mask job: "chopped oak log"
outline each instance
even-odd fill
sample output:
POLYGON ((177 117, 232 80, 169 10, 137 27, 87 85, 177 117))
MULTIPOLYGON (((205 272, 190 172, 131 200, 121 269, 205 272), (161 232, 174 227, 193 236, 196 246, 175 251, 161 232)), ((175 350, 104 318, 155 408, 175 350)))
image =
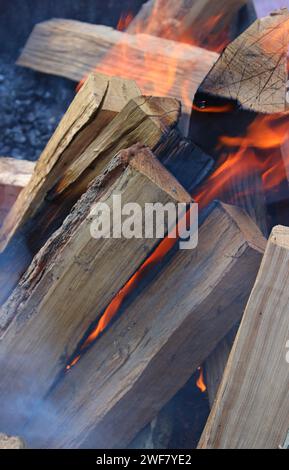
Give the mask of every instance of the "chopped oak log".
POLYGON ((286 361, 286 348, 289 336, 289 296, 288 292, 289 278, 289 228, 279 226, 273 229, 256 282, 247 305, 245 312, 223 379, 217 398, 199 445, 200 448, 276 449, 285 442, 289 427, 289 397, 288 393, 289 385, 288 363, 286 361))
MULTIPOLYGON (((55 164, 47 179, 47 165, 44 164, 44 170, 43 183, 40 191, 36 191, 36 196, 27 186, 25 193, 28 199, 28 204, 29 219, 21 218, 16 231, 14 213, 21 215, 21 201, 18 202, 9 215, 0 233, 2 252, 0 259, 0 304, 5 301, 29 265, 33 255, 37 252, 53 232, 60 226, 72 207, 97 175, 99 175, 108 163, 120 150, 140 142, 153 149, 169 132, 169 130, 177 124, 180 111, 180 105, 178 101, 171 98, 139 97, 131 100, 115 118, 99 133, 94 134, 94 141, 82 152, 65 164, 65 159, 59 158, 60 170, 55 174, 55 164)), ((36 166, 34 181, 42 180, 42 163, 36 166)))
POLYGON ((180 0, 176 2, 172 0, 150 0, 143 5, 140 11, 128 26, 127 31, 130 33, 137 33, 141 32, 180 41, 187 43, 193 43, 214 50, 218 50, 223 45, 225 40, 230 38, 230 29, 238 11, 242 6, 246 5, 247 0, 180 0))
POLYGON ((198 86, 218 58, 218 54, 197 47, 184 44, 143 34, 133 35, 118 31, 106 26, 89 24, 76 21, 60 19, 54 19, 36 25, 17 63, 45 73, 60 75, 78 81, 94 69, 104 73, 134 79, 144 95, 170 96, 182 100, 185 114, 191 115, 191 101, 198 86))
POLYGON ((220 58, 200 86, 195 96, 194 102, 195 108, 192 113, 190 135, 193 141, 210 154, 218 155, 218 146, 220 137, 227 136, 245 135, 249 124, 259 115, 265 115, 271 113, 281 113, 287 110, 288 105, 286 101, 287 66, 287 53, 289 41, 289 12, 285 9, 258 20, 226 48, 220 58))
POLYGON ((89 328, 100 316, 107 305, 143 262, 160 241, 157 237, 146 238, 144 234, 144 217, 138 213, 136 224, 140 221, 143 234, 142 238, 126 238, 114 224, 114 237, 102 238, 94 238, 91 231, 94 218, 93 209, 97 203, 106 203, 110 211, 105 213, 106 218, 102 223, 106 234, 110 234, 111 210, 119 214, 126 203, 138 203, 143 211, 146 203, 174 204, 191 202, 190 196, 160 163, 147 148, 143 148, 139 144, 127 151, 123 151, 114 158, 77 204, 62 226, 50 239, 34 259, 30 267, 11 296, 1 310, 0 321, 2 333, 6 330, 0 344, 1 379, 0 394, 6 404, 7 413, 1 413, 0 427, 7 430, 12 429, 14 420, 24 420, 27 410, 17 409, 14 399, 22 393, 29 409, 35 401, 45 395, 59 374, 64 370, 77 345, 89 328), (122 197, 121 208, 114 209, 116 193, 122 197))
POLYGON ((0 226, 1 226, 5 217, 15 202, 22 189, 28 184, 33 172, 36 163, 25 160, 20 160, 8 157, 0 157, 0 226))
POLYGON ((158 412, 187 381, 218 343, 240 317, 254 281, 266 243, 258 228, 241 209, 218 203, 200 229, 198 247, 194 250, 182 250, 177 252, 153 281, 129 304, 110 327, 81 358, 78 362, 51 392, 42 407, 54 410, 51 422, 44 422, 41 413, 26 429, 32 446, 49 447, 65 447, 110 448, 126 446, 143 427, 151 421, 158 412))

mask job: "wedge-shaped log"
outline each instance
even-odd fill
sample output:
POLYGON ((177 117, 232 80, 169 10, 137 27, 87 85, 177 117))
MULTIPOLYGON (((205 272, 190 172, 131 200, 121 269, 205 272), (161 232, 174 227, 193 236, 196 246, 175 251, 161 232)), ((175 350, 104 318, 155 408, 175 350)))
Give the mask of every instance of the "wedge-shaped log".
POLYGON ((190 115, 191 107, 190 99, 192 99, 197 88, 219 56, 215 53, 204 49, 144 34, 133 35, 118 31, 103 25, 94 25, 70 20, 54 19, 36 25, 19 59, 17 64, 46 73, 60 75, 78 81, 94 69, 106 74, 129 78, 135 80, 143 94, 174 97, 183 100, 184 112, 190 115))
POLYGON ((60 372, 63 371, 79 342, 91 326, 100 316, 104 308, 144 261, 150 252, 160 242, 159 238, 145 238, 143 213, 137 215, 143 233, 141 238, 126 238, 114 224, 113 235, 110 230, 111 218, 119 215, 119 211, 128 203, 138 203, 144 213, 145 203, 174 204, 191 202, 190 196, 159 162, 148 149, 138 145, 120 153, 96 180, 61 227, 53 236, 34 259, 30 267, 11 297, 3 307, 0 314, 2 333, 10 325, 0 344, 0 357, 2 378, 0 388, 0 394, 7 405, 8 417, 8 428, 4 427, 5 412, 0 419, 2 429, 9 429, 17 415, 21 420, 28 410, 15 410, 13 398, 23 394, 29 405, 46 394, 60 372), (107 238, 93 238, 91 229, 94 218, 92 211, 96 203, 105 203, 111 211, 105 213, 106 220, 101 219, 107 234, 112 234, 107 238), (122 199, 120 208, 115 209, 114 195, 119 194, 122 199))
POLYGON ((255 285, 248 302, 242 322, 235 341, 217 398, 199 445, 200 448, 210 448, 275 449, 284 445, 289 427, 289 397, 288 393, 289 383, 288 364, 286 360, 286 353, 288 349, 289 325, 289 297, 288 293, 289 277, 289 228, 279 226, 273 229, 255 285))
POLYGON ((27 428, 31 446, 56 447, 121 447, 127 445, 144 426, 149 423, 168 400, 183 386, 241 315, 256 276, 265 245, 261 232, 242 210, 218 203, 200 229, 198 249, 178 251, 154 280, 120 315, 107 331, 79 361, 51 393, 43 407, 54 410, 52 422, 44 425, 42 416, 27 428), (45 428, 45 435, 40 430, 45 428))
POLYGON ((247 3, 247 0, 179 0, 176 2, 173 0, 150 0, 142 6, 140 11, 128 26, 127 31, 133 33, 145 32, 149 34, 185 42, 197 44, 210 49, 215 50, 222 46, 225 40, 230 38, 230 29, 239 9, 247 3))
MULTIPOLYGON (((129 101, 120 113, 98 134, 94 134, 94 140, 86 149, 68 164, 62 166, 58 173, 48 177, 43 177, 43 186, 34 198, 34 192, 30 193, 28 186, 23 197, 28 196, 29 210, 34 209, 33 215, 26 221, 21 218, 16 231, 13 224, 14 218, 14 213, 21 215, 21 200, 13 209, 0 233, 3 252, 0 257, 0 304, 5 301, 29 265, 32 258, 50 236, 60 225, 78 199, 86 190, 95 177, 100 174, 107 164, 120 150, 140 142, 153 148, 168 134, 170 129, 177 124, 180 111, 180 105, 178 101, 171 98, 138 97, 129 101)), ((41 168, 38 164, 35 170, 36 174, 35 179, 41 178, 41 168)), ((62 165, 62 157, 59 164, 62 165)))
POLYGON ((55 184, 62 174, 83 152, 101 131, 122 109, 131 99, 141 94, 133 81, 111 78, 101 74, 94 73, 89 76, 79 92, 74 99, 40 157, 37 163, 33 177, 22 193, 13 210, 7 219, 0 235, 0 248, 2 252, 11 237, 30 217, 36 213, 39 207, 43 202, 48 192, 55 184))
POLYGON ((36 163, 25 160, 20 160, 8 157, 0 157, 0 226, 1 226, 5 217, 12 207, 23 188, 27 186, 32 175, 36 163))

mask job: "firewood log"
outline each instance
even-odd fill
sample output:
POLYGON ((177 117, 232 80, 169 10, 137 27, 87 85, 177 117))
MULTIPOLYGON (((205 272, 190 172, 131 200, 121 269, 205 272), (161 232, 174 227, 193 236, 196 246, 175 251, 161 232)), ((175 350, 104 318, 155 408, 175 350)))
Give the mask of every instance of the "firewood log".
MULTIPOLYGON (((0 257, 0 303, 2 304, 11 292, 29 265, 33 255, 37 252, 49 237, 60 225, 78 199, 87 189, 89 185, 96 176, 100 174, 108 162, 121 150, 139 142, 154 148, 177 123, 180 111, 180 105, 178 101, 171 98, 137 97, 129 102, 117 116, 99 133, 94 133, 90 145, 72 159, 69 149, 64 159, 62 153, 57 159, 59 165, 56 173, 56 165, 51 167, 55 155, 46 163, 45 151, 36 168, 34 177, 13 208, 0 232, 1 245, 2 253, 0 257), (38 189, 39 180, 41 185, 38 189), (68 163, 66 158, 70 158, 68 163)), ((61 125, 56 132, 58 136, 63 136, 61 125)), ((60 155, 58 146, 56 155, 60 155)))
POLYGON ((180 0, 176 2, 172 0, 150 0, 142 6, 140 11, 128 26, 127 31, 131 33, 145 32, 149 34, 185 42, 197 44, 215 50, 223 44, 224 40, 230 38, 230 29, 238 11, 242 6, 246 5, 247 0, 180 0), (213 42, 210 42, 210 35, 213 35, 213 42), (223 33, 228 33, 225 37, 223 33))
POLYGON ((195 108, 192 113, 190 135, 193 141, 210 154, 218 156, 218 146, 220 137, 227 136, 245 135, 249 124, 259 115, 281 113, 287 110, 288 106, 286 99, 287 67, 287 52, 289 41, 289 12, 285 9, 279 11, 272 15, 258 20, 226 48, 220 58, 200 86, 195 96, 194 102, 195 108), (216 112, 211 112, 212 108, 216 112))
POLYGON ((0 227, 2 224, 4 219, 16 200, 21 191, 28 183, 32 175, 34 169, 35 163, 25 160, 20 160, 8 157, 0 157, 0 227))
POLYGON ((276 449, 284 444, 287 436, 289 425, 288 417, 289 401, 288 391, 289 387, 288 362, 286 356, 288 349, 289 325, 289 297, 288 293, 289 277, 289 228, 279 226, 273 229, 256 282, 247 305, 243 319, 227 365, 221 386, 218 393, 217 398, 199 445, 200 448, 276 449))
POLYGON ((76 447, 101 448, 126 446, 134 437, 178 391, 240 317, 252 286, 262 257, 265 241, 257 227, 241 209, 221 204, 217 204, 201 227, 199 235, 199 246, 194 250, 182 250, 177 252, 158 275, 137 297, 132 299, 109 328, 80 359, 76 364, 49 394, 43 407, 53 410, 52 422, 46 424, 39 415, 26 429, 32 446, 51 447, 76 447))
MULTIPOLYGON (((106 306, 145 260, 148 255, 161 240, 154 235, 151 239, 145 237, 144 226, 145 222, 142 214, 137 216, 141 222, 142 238, 137 237, 128 239, 120 232, 109 238, 93 238, 91 231, 93 216, 92 211, 96 203, 106 203, 111 213, 105 213, 104 227, 110 226, 111 215, 114 205, 114 194, 121 194, 122 206, 127 203, 138 203, 143 211, 146 203, 190 203, 191 197, 160 163, 147 148, 143 148, 139 144, 127 151, 123 151, 114 158, 77 204, 62 226, 50 239, 34 259, 30 267, 11 296, 1 310, 0 316, 1 332, 6 331, 0 343, 0 357, 2 378, 0 388, 0 395, 10 403, 11 397, 23 392, 30 404, 47 393, 60 372, 64 370, 75 348, 88 329, 101 315, 106 306)), ((4 414, 0 416, 1 428, 9 430, 15 418, 23 419, 23 415, 15 410, 8 418, 8 428, 3 425, 4 414)), ((111 229, 106 228, 106 235, 111 229)))
POLYGON ((17 231, 18 227, 35 214, 51 188, 66 169, 71 164, 77 159, 101 131, 122 109, 129 100, 140 94, 134 82, 115 78, 113 79, 101 74, 94 73, 90 75, 70 106, 37 162, 35 171, 30 183, 22 193, 0 234, 0 250, 3 251, 11 236, 17 231))
MULTIPOLYGON (((60 75, 73 80, 79 81, 93 69, 106 74, 125 77, 135 80, 144 95, 170 96, 181 100, 183 104, 183 112, 189 116, 191 111, 191 101, 198 86, 218 58, 218 54, 197 47, 184 44, 143 34, 133 35, 118 31, 106 26, 94 25, 70 20, 54 19, 36 25, 17 63, 23 66, 46 73, 60 75)), ((188 130, 185 123, 184 130, 188 130)))

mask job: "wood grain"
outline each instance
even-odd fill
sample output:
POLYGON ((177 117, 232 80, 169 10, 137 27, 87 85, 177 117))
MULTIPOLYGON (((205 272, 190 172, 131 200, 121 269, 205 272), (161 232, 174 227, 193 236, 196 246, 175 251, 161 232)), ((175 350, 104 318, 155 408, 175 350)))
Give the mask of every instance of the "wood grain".
POLYGON ((1 226, 5 218, 15 202, 21 191, 29 182, 36 163, 25 160, 20 160, 9 157, 0 157, 0 226, 1 226))
MULTIPOLYGON (((30 408, 46 394, 60 373, 64 371, 79 343, 92 325, 102 314, 104 309, 145 260, 148 255, 160 242, 160 238, 152 237, 125 238, 121 233, 116 237, 92 238, 91 225, 94 218, 92 211, 96 203, 106 203, 111 211, 114 204, 114 194, 120 194, 122 198, 122 207, 127 203, 138 203, 143 211, 146 203, 189 203, 191 199, 189 195, 159 162, 147 148, 138 145, 127 151, 123 151, 113 159, 101 175, 97 178, 88 191, 80 200, 62 226, 51 238, 34 259, 30 267, 0 312, 1 331, 3 336, 0 342, 0 356, 2 380, 0 386, 0 395, 7 405, 7 413, 1 414, 0 421, 2 429, 11 429, 15 420, 23 423, 27 409, 10 410, 16 406, 20 395, 25 397, 25 401, 30 408)), ((144 235, 144 219, 141 214, 138 218, 144 235)), ((110 220, 111 212, 105 216, 110 220)), ((110 229, 106 228, 106 233, 110 234, 110 229)))
POLYGON ((242 210, 218 203, 200 229, 198 247, 194 250, 184 250, 177 252, 155 279, 123 310, 118 318, 110 327, 83 356, 51 393, 43 405, 54 411, 54 419, 44 424, 45 432, 40 432, 43 425, 42 415, 26 428, 32 446, 49 447, 65 447, 110 448, 126 446, 143 427, 150 422, 167 401, 183 386, 193 373, 240 317, 254 281, 265 246, 265 242, 259 230, 242 210))
MULTIPOLYGON (((16 232, 13 224, 10 233, 6 233, 8 222, 14 220, 13 213, 0 232, 2 243, 5 247, 0 257, 0 304, 6 300, 29 265, 32 258, 55 230, 59 228, 73 206, 89 186, 95 177, 100 174, 108 163, 120 150, 140 142, 152 149, 176 126, 180 112, 180 105, 178 101, 171 98, 138 97, 129 101, 119 114, 98 134, 93 134, 93 140, 83 152, 78 154, 58 171, 42 179, 41 174, 35 177, 36 181, 40 176, 42 183, 40 191, 30 193, 29 188, 25 188, 28 199, 29 207, 33 212, 27 220, 23 220, 18 226, 16 232)), ((17 206, 12 212, 16 211, 21 216, 17 206)))
POLYGON ((230 29, 237 15, 238 10, 248 2, 244 0, 180 0, 176 2, 172 0, 150 0, 142 6, 140 11, 128 26, 127 31, 131 33, 145 32, 149 34, 185 42, 192 43, 215 50, 223 44, 225 39, 230 39, 230 29), (212 35, 212 43, 210 40, 212 35))
POLYGON ((289 276, 289 231, 287 227, 278 226, 273 229, 256 282, 247 305, 245 312, 223 379, 217 398, 199 445, 200 448, 276 449, 284 444, 289 428, 289 397, 288 393, 289 385, 288 363, 286 361, 286 347, 289 336, 289 298, 288 294, 289 276))
POLYGON ((133 35, 114 30, 106 26, 89 24, 76 21, 60 19, 55 19, 36 25, 17 63, 23 66, 46 73, 64 76, 73 80, 79 81, 92 70, 98 71, 110 75, 129 78, 135 81, 144 95, 169 96, 182 100, 184 113, 190 115, 192 100, 196 90, 199 85, 218 58, 218 54, 193 46, 178 43, 170 40, 157 38, 146 34, 133 35))

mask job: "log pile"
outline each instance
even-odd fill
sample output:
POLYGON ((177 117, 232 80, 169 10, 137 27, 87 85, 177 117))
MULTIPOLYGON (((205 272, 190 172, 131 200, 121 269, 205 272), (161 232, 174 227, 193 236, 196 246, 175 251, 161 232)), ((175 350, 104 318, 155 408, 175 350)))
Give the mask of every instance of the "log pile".
MULTIPOLYGON (((273 448, 286 446, 288 430, 288 380, 286 357, 288 334, 289 228, 275 226, 267 244, 266 239, 270 222, 266 179, 260 167, 244 162, 241 176, 231 164, 248 150, 242 139, 256 118, 278 116, 282 127, 287 116, 285 54, 289 41, 289 13, 284 10, 256 22, 220 55, 193 46, 176 44, 172 40, 138 34, 136 18, 126 34, 104 27, 63 20, 52 20, 36 26, 18 63, 43 71, 80 79, 112 45, 116 72, 120 44, 137 52, 135 65, 138 70, 140 57, 156 45, 163 44, 154 61, 156 69, 168 61, 186 51, 177 78, 189 73, 190 96, 194 101, 189 139, 183 137, 179 127, 181 116, 181 91, 174 87, 164 96, 147 96, 142 85, 133 81, 134 75, 112 78, 108 67, 88 75, 31 173, 33 164, 19 168, 11 159, 0 163, 4 169, 1 184, 3 195, 10 186, 20 193, 14 205, 12 197, 3 209, 12 206, 0 229, 0 327, 1 401, 0 428, 7 434, 23 436, 30 448, 126 448, 137 435, 185 385, 200 365, 205 363, 205 374, 212 411, 200 442, 199 448, 273 448), (173 210, 181 203, 183 210, 173 224, 166 218, 163 233, 146 233, 142 216, 147 204, 169 205, 173 210), (200 207, 198 241, 191 249, 180 249, 178 235, 169 236, 175 224, 184 229, 193 201, 198 201, 200 207), (122 214, 130 236, 126 238, 120 225, 111 225, 116 211, 120 216, 123 204, 137 204, 140 210, 132 221, 129 211, 122 214), (95 235, 96 207, 108 208, 101 222, 102 237, 95 235), (218 145, 228 130, 227 138, 236 151, 224 156, 218 145), (121 197, 121 206, 115 207, 116 196, 121 197)), ((199 2, 180 2, 190 9, 182 23, 185 29, 204 14, 199 2)), ((281 152, 285 152, 284 142, 278 138, 274 150, 278 150, 282 167, 281 177, 287 182, 281 152)), ((149 1, 144 12, 163 3, 149 1)), ((246 2, 219 2, 239 7, 246 2)), ((196 219, 191 235, 196 238, 196 219)))

